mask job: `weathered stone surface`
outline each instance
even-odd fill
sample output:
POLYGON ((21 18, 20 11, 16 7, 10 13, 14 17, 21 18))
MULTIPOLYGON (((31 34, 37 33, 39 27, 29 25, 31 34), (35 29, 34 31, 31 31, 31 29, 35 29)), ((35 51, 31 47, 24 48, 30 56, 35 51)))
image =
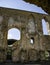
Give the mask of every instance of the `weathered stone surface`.
POLYGON ((2 60, 2 62, 7 60, 7 52, 11 51, 10 55, 12 56, 12 61, 15 62, 19 61, 24 62, 35 61, 39 59, 39 57, 42 61, 43 60, 46 58, 44 57, 46 49, 48 51, 50 51, 50 43, 49 45, 50 41, 50 36, 46 35, 48 36, 43 35, 42 24, 42 19, 46 19, 47 23, 48 21, 50 26, 50 16, 48 15, 36 13, 24 11, 10 9, 4 8, 0 8, 0 15, 3 16, 3 19, 1 23, 0 30, 0 50, 1 48, 0 55, 0 59, 1 57, 0 63, 2 60), (12 28, 18 28, 20 30, 21 34, 21 39, 12 44, 12 45, 10 48, 8 45, 7 38, 8 30, 12 28), (32 44, 31 42, 31 38, 33 42, 32 44))

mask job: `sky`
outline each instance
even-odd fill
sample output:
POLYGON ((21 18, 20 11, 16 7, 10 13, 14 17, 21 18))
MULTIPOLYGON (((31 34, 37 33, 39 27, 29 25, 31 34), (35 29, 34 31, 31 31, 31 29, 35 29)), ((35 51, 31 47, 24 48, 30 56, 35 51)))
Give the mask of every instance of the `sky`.
POLYGON ((38 6, 28 3, 27 3, 22 0, 0 0, 0 7, 4 7, 16 9, 24 10, 28 11, 37 12, 45 14, 47 14, 44 10, 43 11, 41 7, 36 7, 38 6))
POLYGON ((13 28, 9 30, 8 33, 8 39, 15 39, 20 40, 21 38, 21 34, 20 30, 17 29, 17 28, 13 28))
MULTIPOLYGON (((26 3, 26 2, 24 2, 23 0, 0 0, 0 7, 6 7, 6 8, 19 9, 19 10, 25 10, 25 11, 37 12, 37 13, 48 14, 44 10, 43 11, 41 7, 38 7, 35 5, 34 4, 26 3)), ((18 40, 21 38, 19 37, 20 33, 19 30, 16 30, 14 29, 12 30, 12 29, 8 31, 8 39, 14 38, 18 40), (16 35, 18 35, 16 36, 16 35), (15 35, 14 34, 15 34, 15 35), (17 38, 16 38, 17 37, 17 38)), ((47 34, 46 29, 45 29, 46 25, 44 25, 45 24, 45 21, 43 19, 44 23, 42 23, 43 24, 43 30, 45 30, 46 33, 45 34, 47 34)))
POLYGON ((48 33, 47 30, 48 32, 46 22, 43 18, 42 21, 43 33, 44 35, 48 35, 48 33))

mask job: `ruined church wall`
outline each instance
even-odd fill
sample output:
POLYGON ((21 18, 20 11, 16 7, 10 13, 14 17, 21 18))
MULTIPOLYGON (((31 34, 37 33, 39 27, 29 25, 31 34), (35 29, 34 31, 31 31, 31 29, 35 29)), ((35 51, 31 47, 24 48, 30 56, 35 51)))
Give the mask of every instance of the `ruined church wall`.
POLYGON ((49 48, 50 49, 48 46, 49 45, 45 45, 49 43, 50 43, 50 36, 47 36, 43 35, 42 24, 42 20, 43 18, 47 20, 45 21, 48 21, 50 25, 50 18, 49 20, 50 16, 36 13, 21 11, 17 10, 13 10, 0 8, 0 17, 1 15, 0 19, 1 20, 2 20, 2 23, 0 20, 0 24, 1 25, 0 28, 0 42, 1 40, 0 44, 0 48, 1 50, 4 49, 4 54, 2 51, 1 54, 3 54, 3 56, 1 56, 5 59, 0 58, 3 60, 6 60, 7 50, 8 49, 7 38, 8 30, 12 28, 18 28, 20 30, 21 34, 21 39, 20 40, 15 42, 12 47, 12 59, 14 62, 20 60, 25 61, 23 60, 28 61, 29 59, 29 61, 33 60, 37 60, 38 58, 37 53, 38 55, 38 52, 42 50, 43 51, 44 51, 49 48), (33 37, 33 44, 31 44, 30 39, 32 39, 33 37), (3 16, 3 20, 2 19, 2 18, 3 16), (48 39, 49 37, 49 41, 48 39), (47 43, 46 41, 47 39, 47 43), (5 54, 5 57, 4 55, 5 54))

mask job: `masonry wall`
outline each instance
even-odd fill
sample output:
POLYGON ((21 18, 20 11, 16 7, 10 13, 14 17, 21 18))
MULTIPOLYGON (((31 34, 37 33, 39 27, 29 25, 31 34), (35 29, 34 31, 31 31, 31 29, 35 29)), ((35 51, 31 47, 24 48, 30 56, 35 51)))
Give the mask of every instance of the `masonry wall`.
POLYGON ((18 28, 20 30, 21 34, 21 39, 20 40, 15 42, 15 44, 14 42, 12 48, 11 46, 12 54, 12 61, 15 62, 19 61, 23 62, 32 61, 38 60, 39 58, 42 60, 46 59, 44 57, 45 50, 49 50, 50 52, 50 43, 49 45, 50 41, 50 36, 47 36, 43 35, 42 24, 42 19, 47 19, 45 20, 49 22, 50 25, 50 16, 48 15, 41 14, 29 12, 17 10, 15 10, 4 8, 0 8, 0 48, 1 52, 0 50, 0 56, 1 60, 0 61, 6 61, 7 59, 8 46, 7 39, 8 30, 12 28, 18 28), (31 44, 30 40, 33 39, 33 44, 31 44), (40 58, 39 56, 39 51, 43 52, 41 53, 40 54, 40 58))

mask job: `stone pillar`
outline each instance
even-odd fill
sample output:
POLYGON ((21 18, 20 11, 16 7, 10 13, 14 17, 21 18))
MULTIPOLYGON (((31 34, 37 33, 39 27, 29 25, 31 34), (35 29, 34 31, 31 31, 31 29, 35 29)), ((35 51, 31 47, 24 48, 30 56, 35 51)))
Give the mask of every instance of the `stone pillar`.
POLYGON ((27 46, 27 42, 26 31, 26 27, 22 27, 21 30, 22 35, 21 33, 22 37, 21 42, 21 54, 20 59, 21 57, 21 62, 27 62, 28 61, 28 57, 27 48, 28 50, 27 46))

